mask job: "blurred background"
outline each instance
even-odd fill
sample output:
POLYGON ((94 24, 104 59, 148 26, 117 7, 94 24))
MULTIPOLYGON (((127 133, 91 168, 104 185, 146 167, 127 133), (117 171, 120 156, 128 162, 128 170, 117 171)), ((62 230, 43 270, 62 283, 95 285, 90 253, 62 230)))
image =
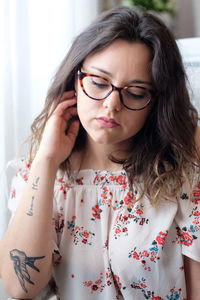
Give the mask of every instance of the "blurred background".
MULTIPOLYGON (((0 116, 0 139, 1 143, 0 154, 0 239, 5 231, 8 223, 9 215, 7 208, 7 200, 12 172, 7 166, 8 162, 16 156, 20 146, 30 133, 30 125, 43 107, 48 88, 55 72, 70 46, 75 36, 87 26, 102 11, 120 5, 129 5, 134 6, 138 9, 146 9, 162 18, 173 32, 176 38, 182 54, 189 78, 189 86, 193 103, 200 112, 199 98, 200 94, 199 84, 200 80, 200 0, 0 0, 0 116)), ((24 147, 19 156, 26 155, 28 147, 24 147)), ((2 289, 0 299, 8 299, 2 289)))
POLYGON ((103 1, 99 1, 99 9, 101 10, 108 9, 115 6, 120 5, 127 5, 145 9, 154 13, 161 17, 175 34, 176 38, 183 38, 200 36, 200 0, 139 0, 105 0, 103 1))

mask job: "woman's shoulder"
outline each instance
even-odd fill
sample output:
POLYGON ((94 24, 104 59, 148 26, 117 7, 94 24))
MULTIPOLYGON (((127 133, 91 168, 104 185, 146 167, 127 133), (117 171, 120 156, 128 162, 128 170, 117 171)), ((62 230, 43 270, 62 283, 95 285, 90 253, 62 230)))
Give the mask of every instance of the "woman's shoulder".
POLYGON ((25 180, 23 181, 27 181, 29 176, 31 165, 31 163, 29 159, 25 157, 17 157, 8 162, 8 166, 10 169, 11 167, 13 171, 14 169, 15 174, 23 179, 25 180))
MULTIPOLYGON (((58 169, 56 176, 55 182, 55 186, 62 186, 69 187, 89 185, 94 186, 100 186, 102 187, 108 185, 113 185, 127 187, 128 183, 128 179, 127 174, 124 170, 113 171, 89 169, 77 169, 73 168, 68 171, 62 170, 63 169, 58 169)), ((31 167, 31 161, 25 157, 16 158, 9 162, 9 166, 14 170, 18 177, 22 178, 25 181, 27 181, 30 173, 31 167)))

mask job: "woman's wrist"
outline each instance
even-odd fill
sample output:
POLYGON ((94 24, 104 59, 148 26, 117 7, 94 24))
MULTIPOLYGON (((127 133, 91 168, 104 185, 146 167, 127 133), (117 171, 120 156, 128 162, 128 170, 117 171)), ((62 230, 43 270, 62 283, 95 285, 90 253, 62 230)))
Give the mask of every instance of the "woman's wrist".
POLYGON ((50 174, 52 174, 56 175, 58 169, 60 164, 53 158, 48 156, 44 154, 37 153, 32 163, 32 169, 33 167, 40 168, 37 170, 40 170, 44 168, 47 169, 50 174))

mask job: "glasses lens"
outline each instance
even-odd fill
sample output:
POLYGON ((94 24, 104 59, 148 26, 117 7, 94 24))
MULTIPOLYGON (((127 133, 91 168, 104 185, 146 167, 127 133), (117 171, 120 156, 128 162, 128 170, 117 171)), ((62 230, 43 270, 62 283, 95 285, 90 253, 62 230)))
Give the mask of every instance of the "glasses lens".
POLYGON ((112 87, 108 81, 103 78, 94 76, 87 76, 83 78, 83 86, 85 90, 85 91, 88 95, 88 96, 98 100, 106 98, 112 89, 112 87))
POLYGON ((129 86, 121 91, 123 99, 124 105, 131 109, 140 109, 146 106, 149 102, 151 98, 151 95, 149 91, 142 87, 136 86, 129 86))

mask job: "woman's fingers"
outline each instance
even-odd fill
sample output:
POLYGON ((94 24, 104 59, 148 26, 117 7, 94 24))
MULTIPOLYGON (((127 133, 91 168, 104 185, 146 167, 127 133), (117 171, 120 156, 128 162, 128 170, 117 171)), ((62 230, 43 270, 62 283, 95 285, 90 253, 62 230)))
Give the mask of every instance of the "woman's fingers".
POLYGON ((49 112, 49 116, 51 116, 53 113, 61 103, 67 100, 70 101, 72 99, 76 99, 75 95, 75 91, 74 90, 70 91, 64 92, 60 98, 54 100, 52 104, 49 112))
POLYGON ((60 100, 60 102, 62 102, 66 100, 74 97, 75 95, 75 91, 73 90, 65 92, 64 92, 61 97, 60 100))
POLYGON ((67 137, 68 135, 69 139, 75 141, 76 138, 78 134, 80 124, 79 120, 73 120, 75 121, 71 121, 73 122, 71 123, 67 132, 67 137))
POLYGON ((62 116, 68 112, 70 115, 70 112, 73 116, 74 115, 78 112, 77 111, 76 107, 71 107, 74 106, 76 104, 77 100, 75 97, 73 98, 69 99, 71 100, 66 100, 58 104, 53 113, 53 114, 57 114, 56 115, 61 117, 62 116))

